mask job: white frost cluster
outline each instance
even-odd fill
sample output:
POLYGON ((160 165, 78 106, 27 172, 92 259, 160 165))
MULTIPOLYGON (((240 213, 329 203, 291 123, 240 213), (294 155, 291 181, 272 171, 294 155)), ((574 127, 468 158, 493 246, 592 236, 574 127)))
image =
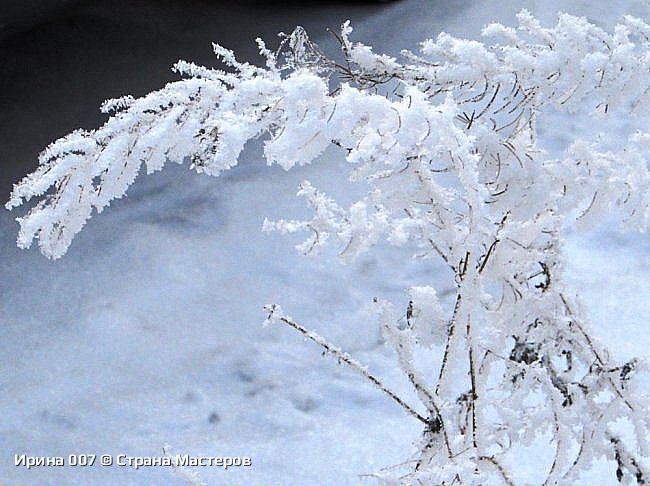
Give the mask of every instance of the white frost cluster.
POLYGON ((180 61, 175 67, 185 78, 138 99, 127 97, 107 101, 101 109, 115 113, 105 125, 95 131, 77 131, 51 144, 41 155, 39 168, 14 187, 8 209, 40 196, 40 201, 22 219, 18 245, 27 248, 35 237, 47 257, 61 257, 89 217, 123 195, 144 164, 148 173, 161 169, 167 161, 189 161, 197 171, 215 175, 235 165, 246 141, 265 135, 264 157, 286 169, 313 161, 331 144, 338 146, 351 167, 350 179, 369 185, 369 193, 346 209, 306 181, 299 189, 314 213, 309 221, 266 221, 263 229, 283 232, 308 231, 309 237, 298 249, 306 253, 337 239, 343 260, 352 258, 384 239, 395 245, 415 245, 423 257, 442 258, 455 277, 455 304, 447 313, 437 299, 436 282, 410 289, 404 318, 394 318, 394 304, 380 303, 380 321, 387 341, 395 347, 401 369, 410 380, 427 412, 419 457, 398 481, 403 483, 454 484, 513 483, 505 463, 541 434, 549 435, 556 455, 543 484, 569 484, 596 459, 604 455, 613 462, 618 481, 650 482, 647 400, 635 394, 632 382, 638 363, 613 364, 590 336, 563 282, 560 245, 564 228, 577 224, 589 228, 615 213, 630 227, 645 231, 650 221, 649 134, 644 116, 650 108, 650 26, 640 19, 626 18, 610 34, 580 18, 560 14, 557 25, 546 29, 524 10, 516 28, 490 24, 483 33, 502 40, 492 45, 442 35, 422 43, 420 53, 403 52, 403 63, 350 40, 351 26, 343 24, 340 39, 344 62, 336 62, 323 55, 300 28, 285 38, 275 54, 258 41, 267 64, 263 68, 237 62, 232 52, 215 45, 215 53, 236 72, 219 71, 180 61), (608 140, 606 136, 574 141, 561 157, 548 157, 539 146, 537 124, 540 112, 558 110, 597 121, 623 112, 628 122, 623 140, 608 140), (413 356, 420 351, 443 354, 438 371, 417 370, 413 356), (618 424, 623 416, 632 433, 622 434, 618 424), (388 83, 398 88, 385 95, 377 88, 388 83), (333 92, 329 84, 334 75, 343 80, 333 92))

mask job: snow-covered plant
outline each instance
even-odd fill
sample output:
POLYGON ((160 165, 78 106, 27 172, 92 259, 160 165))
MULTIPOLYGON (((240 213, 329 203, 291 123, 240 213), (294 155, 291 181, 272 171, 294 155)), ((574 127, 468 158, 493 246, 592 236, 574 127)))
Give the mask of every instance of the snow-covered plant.
POLYGON ((128 97, 107 101, 101 109, 113 116, 99 130, 74 132, 50 145, 41 155, 38 169, 14 187, 8 209, 40 195, 41 199, 20 222, 19 246, 27 248, 35 237, 46 257, 61 257, 94 209, 100 212, 115 198, 122 197, 143 164, 149 174, 170 162, 189 160, 196 171, 214 175, 234 166, 247 140, 263 136, 265 161, 286 168, 311 162, 333 143, 351 165, 350 180, 367 185, 368 193, 346 209, 306 181, 298 191, 314 211, 310 220, 265 221, 264 230, 310 234, 299 250, 311 254, 333 239, 340 243, 342 260, 352 259, 383 239, 422 259, 439 258, 448 266, 456 287, 452 302, 438 297, 445 283, 435 278, 408 289, 402 304, 376 299, 375 307, 386 341, 395 348, 398 365, 412 384, 421 404, 411 406, 353 359, 285 315, 275 305, 267 307, 270 320, 289 324, 368 378, 424 425, 418 455, 402 472, 376 476, 409 484, 514 484, 510 465, 542 437, 554 451, 554 460, 541 474, 543 484, 570 484, 597 459, 604 457, 612 461, 612 480, 642 484, 650 481, 647 400, 632 384, 640 362, 613 363, 592 336, 564 281, 562 243, 567 227, 590 228, 615 215, 628 227, 645 231, 650 221, 650 179, 647 156, 650 140, 642 118, 650 107, 650 25, 628 16, 610 34, 580 18, 561 14, 556 27, 544 28, 524 10, 515 29, 492 23, 482 33, 496 41, 492 46, 443 34, 422 43, 419 53, 405 51, 401 60, 374 53, 370 47, 350 40, 351 27, 344 23, 339 37, 342 61, 327 58, 300 28, 283 37, 279 50, 273 53, 258 39, 265 68, 237 62, 233 53, 215 44, 215 52, 231 70, 223 71, 180 61, 174 68, 183 78, 139 99, 128 97), (610 137, 600 134, 576 140, 561 154, 547 154, 537 136, 540 117, 556 110, 577 117, 592 117, 594 125, 622 115, 626 122, 610 137))

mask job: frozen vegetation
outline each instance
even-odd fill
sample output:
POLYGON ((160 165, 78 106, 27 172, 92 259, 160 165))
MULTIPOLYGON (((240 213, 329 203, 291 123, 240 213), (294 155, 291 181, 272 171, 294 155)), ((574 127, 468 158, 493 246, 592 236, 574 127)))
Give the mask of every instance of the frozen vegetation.
POLYGON ((161 457, 173 455, 251 457, 251 467, 120 467, 3 469, 12 482, 86 483, 353 484, 365 479, 408 484, 591 484, 648 482, 647 326, 649 197, 647 112, 650 59, 650 9, 638 2, 621 9, 581 3, 558 17, 553 2, 519 12, 484 3, 448 17, 450 35, 426 32, 426 17, 436 14, 415 1, 391 6, 353 32, 347 22, 336 35, 341 51, 323 53, 301 28, 281 38, 279 50, 260 41, 261 66, 238 63, 234 54, 215 44, 215 52, 229 69, 222 71, 181 61, 175 67, 182 79, 144 97, 109 100, 101 108, 114 116, 99 130, 73 132, 42 152, 38 170, 16 185, 7 208, 40 199, 20 221, 19 247, 29 247, 35 238, 43 254, 57 261, 33 258, 27 269, 7 262, 7 282, 19 276, 30 296, 5 283, 2 304, 8 319, 2 353, 5 361, 2 448, 8 455, 57 456, 79 453, 161 457), (410 26, 407 35, 384 31, 366 45, 357 42, 393 17, 410 26), (414 36, 433 37, 416 47, 414 36))

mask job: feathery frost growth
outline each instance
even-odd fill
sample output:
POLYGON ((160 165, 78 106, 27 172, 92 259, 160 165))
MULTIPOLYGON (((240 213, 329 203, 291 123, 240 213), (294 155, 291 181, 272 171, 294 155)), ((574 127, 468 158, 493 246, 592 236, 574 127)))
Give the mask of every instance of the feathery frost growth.
POLYGON ((344 24, 340 33, 341 62, 326 57, 300 27, 284 37, 276 53, 258 41, 265 68, 238 62, 232 53, 215 44, 214 51, 231 70, 223 71, 179 61, 174 68, 183 78, 137 100, 128 96, 106 102, 101 109, 113 115, 105 125, 94 131, 76 131, 50 145, 40 156, 39 168, 14 187, 7 209, 39 196, 40 200, 20 221, 19 247, 29 247, 35 237, 46 257, 60 258, 93 211, 101 212, 115 198, 122 197, 144 164, 148 173, 160 170, 166 162, 190 160, 192 168, 214 176, 235 165, 245 142, 263 136, 266 162, 287 168, 311 162, 333 143, 351 165, 350 179, 368 185, 368 193, 346 209, 306 181, 298 192, 314 211, 309 221, 264 221, 265 231, 307 232, 308 238, 298 249, 307 254, 338 241, 344 261, 353 258, 383 239, 405 248, 405 257, 441 258, 454 275, 455 297, 449 306, 437 296, 443 287, 433 276, 429 285, 408 288, 403 302, 392 303, 377 299, 374 305, 386 340, 396 350, 397 362, 422 403, 410 405, 352 358, 269 305, 269 320, 288 324, 370 380, 424 426, 418 455, 398 469, 377 473, 378 479, 409 484, 514 484, 511 467, 530 444, 544 440, 553 451, 553 460, 540 473, 540 484, 571 484, 598 459, 607 458, 611 465, 611 481, 644 484, 649 481, 648 402, 633 384, 641 362, 613 363, 593 338, 563 279, 562 232, 569 227, 590 228, 615 214, 629 229, 646 230, 650 219, 649 133, 642 117, 650 107, 650 25, 629 16, 610 34, 580 18, 560 14, 556 27, 544 28, 527 11, 521 11, 517 28, 491 24, 482 31, 494 44, 458 39, 444 33, 421 44, 420 53, 403 52, 402 60, 374 53, 370 47, 350 40, 351 26, 344 24), (537 124, 541 113, 555 110, 598 121, 624 114, 623 135, 574 140, 563 154, 550 156, 539 147, 537 124))

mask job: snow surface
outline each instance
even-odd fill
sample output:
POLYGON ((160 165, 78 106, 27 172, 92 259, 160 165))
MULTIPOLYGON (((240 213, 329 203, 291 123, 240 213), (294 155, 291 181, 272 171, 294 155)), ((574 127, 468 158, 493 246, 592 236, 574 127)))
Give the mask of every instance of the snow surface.
MULTIPOLYGON (((422 268, 419 262, 401 260, 399 251, 382 245, 347 267, 337 263, 334 251, 330 260, 305 258, 292 248, 302 239, 260 232, 263 218, 304 217, 302 203, 295 198, 298 183, 305 179, 344 202, 356 188, 339 183, 346 168, 333 148, 315 164, 286 171, 260 164, 260 146, 250 145, 240 166, 218 178, 199 176, 174 163, 153 176, 141 175, 127 197, 91 220, 63 259, 49 262, 34 249, 27 252, 14 248, 15 214, 1 213, 0 317, 3 338, 0 342, 0 484, 20 485, 55 484, 184 484, 170 468, 89 467, 33 468, 14 467, 14 455, 57 456, 82 453, 161 457, 163 446, 175 453, 199 456, 251 456, 252 467, 191 468, 210 484, 359 484, 365 475, 408 459, 421 432, 419 424, 350 370, 338 366, 294 331, 276 326, 262 328, 264 303, 278 303, 297 320, 345 349, 415 404, 414 396, 395 368, 392 353, 382 345, 376 324, 360 310, 375 296, 404 302, 406 287, 451 277, 440 267, 422 268)), ((650 319, 650 243, 645 235, 617 233, 606 227, 597 233, 575 235, 566 243, 571 281, 583 302, 596 335, 618 359, 650 356, 647 324, 650 319)), ((650 18, 648 2, 563 1, 451 1, 446 3, 406 0, 391 4, 354 26, 356 38, 392 55, 442 31, 477 39, 482 25, 494 20, 513 25, 515 13, 525 6, 546 24, 554 21, 556 11, 563 9, 610 28, 624 12, 650 18)), ((546 135, 553 150, 566 142, 561 120, 554 119, 546 135)), ((538 462, 524 466, 516 484, 533 484, 538 462)), ((584 478, 584 484, 610 484, 613 479, 584 478)), ((590 127, 572 126, 577 133, 590 127)))

